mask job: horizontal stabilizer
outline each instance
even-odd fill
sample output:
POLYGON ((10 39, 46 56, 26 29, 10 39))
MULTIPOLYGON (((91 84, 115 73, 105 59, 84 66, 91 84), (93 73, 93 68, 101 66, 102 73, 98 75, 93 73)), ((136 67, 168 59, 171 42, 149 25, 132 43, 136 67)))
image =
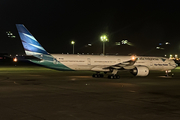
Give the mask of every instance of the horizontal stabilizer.
POLYGON ((16 59, 19 61, 25 61, 29 60, 38 61, 42 61, 43 59, 38 58, 34 56, 16 56, 16 59))

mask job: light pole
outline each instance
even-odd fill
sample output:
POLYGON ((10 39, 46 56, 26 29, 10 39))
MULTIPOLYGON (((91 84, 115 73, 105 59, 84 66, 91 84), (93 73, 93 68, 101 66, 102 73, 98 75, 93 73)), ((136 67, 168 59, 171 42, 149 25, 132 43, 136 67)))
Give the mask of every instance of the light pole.
POLYGON ((100 38, 103 43, 103 55, 105 55, 105 42, 109 41, 108 40, 106 35, 102 35, 100 38))
POLYGON ((73 46, 73 55, 74 53, 74 46, 75 42, 73 41, 71 41, 71 43, 73 46))

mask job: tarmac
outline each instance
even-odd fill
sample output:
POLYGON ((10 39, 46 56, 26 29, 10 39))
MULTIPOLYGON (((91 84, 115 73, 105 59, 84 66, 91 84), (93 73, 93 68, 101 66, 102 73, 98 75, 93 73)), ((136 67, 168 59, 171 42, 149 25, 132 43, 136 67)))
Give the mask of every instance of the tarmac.
POLYGON ((6 67, 0 67, 0 120, 161 120, 180 120, 180 69, 173 70, 174 74, 174 77, 165 77, 163 71, 157 72, 153 71, 146 77, 135 77, 126 71, 118 73, 122 77, 119 79, 108 79, 106 74, 104 78, 92 78, 91 76, 94 72, 84 71, 63 72, 35 66, 20 66, 6 67))

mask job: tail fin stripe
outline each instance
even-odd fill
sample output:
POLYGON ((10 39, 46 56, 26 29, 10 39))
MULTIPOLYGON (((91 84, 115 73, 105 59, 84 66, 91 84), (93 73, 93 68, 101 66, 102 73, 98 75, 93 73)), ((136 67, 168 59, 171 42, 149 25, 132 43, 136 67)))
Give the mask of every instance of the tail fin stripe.
POLYGON ((26 42, 22 41, 23 46, 26 46, 23 48, 27 51, 35 52, 44 54, 47 54, 47 52, 43 49, 38 46, 33 45, 26 42), (37 52, 37 51, 38 51, 39 52, 37 52))
POLYGON ((44 48, 43 48, 40 46, 39 46, 32 44, 29 43, 29 45, 33 46, 44 51, 45 51, 44 48))
POLYGON ((34 37, 30 37, 26 36, 22 33, 19 33, 21 38, 23 39, 21 40, 27 43, 30 43, 36 45, 41 46, 34 37))
POLYGON ((34 37, 29 35, 25 33, 21 33, 28 37, 37 42, 37 41, 34 37))

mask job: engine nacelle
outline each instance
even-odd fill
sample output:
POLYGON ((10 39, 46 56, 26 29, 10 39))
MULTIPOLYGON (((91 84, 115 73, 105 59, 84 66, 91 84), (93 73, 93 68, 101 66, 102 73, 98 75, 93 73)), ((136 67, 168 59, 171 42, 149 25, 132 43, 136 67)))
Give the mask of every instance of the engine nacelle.
POLYGON ((149 73, 149 69, 147 67, 143 66, 137 66, 133 69, 132 69, 131 73, 135 76, 147 76, 149 73))

